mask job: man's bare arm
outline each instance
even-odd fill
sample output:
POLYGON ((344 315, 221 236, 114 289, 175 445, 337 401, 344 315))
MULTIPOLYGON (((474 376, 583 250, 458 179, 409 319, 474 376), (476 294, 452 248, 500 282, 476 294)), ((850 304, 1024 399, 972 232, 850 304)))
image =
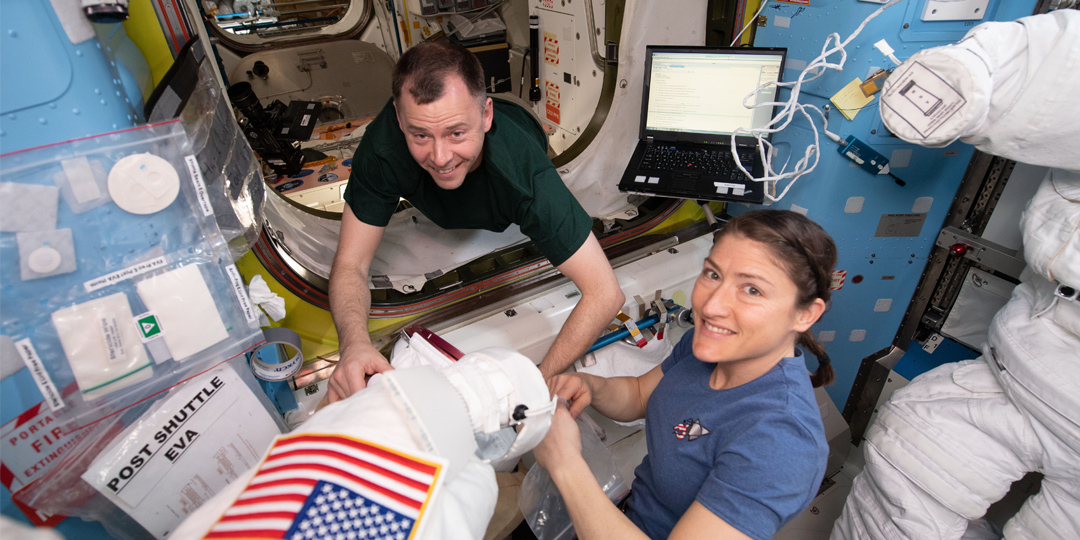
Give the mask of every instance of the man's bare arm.
POLYGON ((539 367, 544 377, 548 378, 563 371, 589 348, 607 325, 611 323, 622 306, 625 299, 611 266, 595 236, 590 232, 585 242, 568 260, 557 268, 572 280, 581 293, 581 298, 569 316, 539 367))
POLYGON ((370 308, 369 273, 370 264, 382 237, 384 229, 361 222, 346 204, 343 213, 338 247, 332 266, 329 291, 331 310, 339 339, 340 359, 329 381, 328 397, 330 402, 343 399, 366 386, 366 377, 390 369, 389 362, 372 346, 368 329, 368 313, 370 308))

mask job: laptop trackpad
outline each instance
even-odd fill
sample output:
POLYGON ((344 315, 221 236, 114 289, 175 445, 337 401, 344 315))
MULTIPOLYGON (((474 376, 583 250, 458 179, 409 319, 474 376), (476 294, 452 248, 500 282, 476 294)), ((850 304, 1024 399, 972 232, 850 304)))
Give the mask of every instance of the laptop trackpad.
POLYGON ((674 175, 672 178, 672 187, 681 190, 694 190, 701 175, 695 174, 680 173, 674 175))

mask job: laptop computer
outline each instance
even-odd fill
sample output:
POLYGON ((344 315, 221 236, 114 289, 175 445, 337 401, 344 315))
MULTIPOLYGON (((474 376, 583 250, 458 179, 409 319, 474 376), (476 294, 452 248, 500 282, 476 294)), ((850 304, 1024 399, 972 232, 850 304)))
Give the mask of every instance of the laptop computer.
MULTIPOLYGON (((744 97, 766 82, 781 80, 786 54, 785 48, 740 48, 685 46, 647 46, 638 144, 618 186, 620 191, 655 196, 740 202, 758 204, 763 203, 765 183, 750 180, 736 166, 730 152, 731 134, 738 128, 760 127, 768 124, 775 114, 775 107, 748 109, 742 105, 744 97)), ((736 140, 737 151, 744 167, 757 178, 764 173, 755 137, 741 134, 736 140)), ((773 86, 759 93, 750 104, 775 101, 777 88, 773 86)))

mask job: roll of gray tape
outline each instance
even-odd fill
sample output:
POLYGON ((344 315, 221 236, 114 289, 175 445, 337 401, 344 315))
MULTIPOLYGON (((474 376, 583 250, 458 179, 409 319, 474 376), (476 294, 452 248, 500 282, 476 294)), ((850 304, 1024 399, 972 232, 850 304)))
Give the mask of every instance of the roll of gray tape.
MULTIPOLYGON (((266 342, 252 353, 249 364, 255 376, 263 380, 272 381, 280 381, 285 380, 297 373, 303 362, 303 356, 301 350, 301 341, 299 335, 295 332, 286 328, 274 327, 263 330, 266 342), (294 348, 295 354, 286 360, 278 363, 268 363, 261 360, 258 355, 264 348, 280 346, 285 345, 294 348)), ((281 358, 280 354, 276 355, 281 358)))

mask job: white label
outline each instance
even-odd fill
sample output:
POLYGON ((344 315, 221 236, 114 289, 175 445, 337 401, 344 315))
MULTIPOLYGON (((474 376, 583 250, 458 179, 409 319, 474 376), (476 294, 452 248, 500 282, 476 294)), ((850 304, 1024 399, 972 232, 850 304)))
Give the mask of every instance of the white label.
POLYGON ((137 264, 109 274, 91 280, 84 283, 84 287, 87 292, 92 292, 107 286, 129 279, 133 277, 155 269, 165 267, 167 264, 165 257, 161 256, 145 262, 137 264))
POLYGON ((625 323, 626 328, 634 339, 637 344, 639 348, 643 347, 647 344, 647 340, 643 337, 639 329, 636 324, 633 320, 628 319, 625 323))
POLYGON ((126 360, 126 354, 118 323, 115 317, 111 316, 99 317, 99 324, 106 350, 107 361, 112 364, 126 360))
POLYGON ((311 115, 304 114, 302 118, 300 124, 301 126, 305 127, 309 124, 311 119, 311 115))
POLYGON ((29 338, 25 338, 15 343, 17 349, 23 361, 33 376, 34 380, 51 410, 56 411, 65 407, 65 404, 61 397, 60 393, 55 386, 41 362, 29 338))
POLYGON ((927 137, 954 115, 966 102, 960 93, 939 76, 919 62, 915 62, 908 71, 890 85, 890 89, 882 98, 882 105, 887 107, 903 119, 923 137, 927 137))
POLYGON ((213 214, 213 209, 209 199, 208 193, 200 171, 196 157, 193 155, 187 155, 185 159, 194 186, 199 207, 202 209, 204 216, 209 216, 213 214))
POLYGON ((941 343, 943 339, 941 335, 937 333, 934 333, 928 338, 922 348, 926 352, 929 354, 933 354, 936 349, 941 343))
POLYGON ((109 448, 101 452, 82 477, 158 538, 165 538, 185 517, 242 474, 259 462, 262 452, 280 432, 270 416, 232 368, 226 366, 199 377, 176 389, 153 410, 119 436, 109 448))
POLYGON ((241 276, 235 265, 231 264, 225 268, 230 279, 234 293, 249 324, 254 323, 257 319, 257 315, 251 302, 241 276))

